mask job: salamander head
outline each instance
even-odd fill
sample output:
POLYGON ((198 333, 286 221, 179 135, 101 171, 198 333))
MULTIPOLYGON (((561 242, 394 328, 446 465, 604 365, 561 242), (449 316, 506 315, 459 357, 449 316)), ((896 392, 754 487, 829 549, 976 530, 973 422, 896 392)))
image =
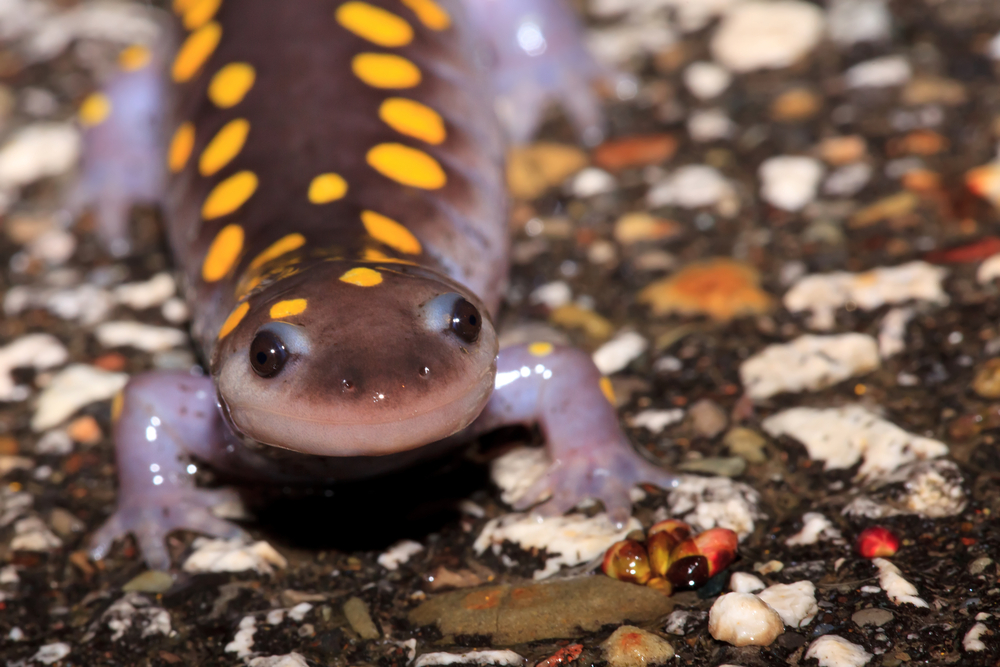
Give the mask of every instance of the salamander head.
POLYGON ((477 297, 446 278, 424 269, 403 265, 354 264, 327 261, 257 292, 236 310, 222 330, 212 363, 223 411, 236 431, 257 441, 305 453, 332 456, 384 455, 412 449, 449 436, 468 425, 482 410, 493 388, 498 341, 491 321, 477 297))

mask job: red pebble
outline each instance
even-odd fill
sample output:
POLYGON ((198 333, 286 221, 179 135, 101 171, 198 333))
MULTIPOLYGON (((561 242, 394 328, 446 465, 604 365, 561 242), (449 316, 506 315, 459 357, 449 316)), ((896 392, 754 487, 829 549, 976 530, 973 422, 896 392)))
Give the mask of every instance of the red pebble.
POLYGON ((900 540, 893 532, 883 526, 872 526, 862 531, 858 537, 856 545, 857 550, 863 557, 868 558, 886 557, 894 555, 898 551, 900 544, 900 540))
POLYGON ((967 263, 980 261, 1000 251, 1000 238, 989 236, 972 243, 948 249, 933 251, 926 254, 924 258, 928 262, 940 264, 951 263, 967 263))
POLYGON ((557 667, 574 661, 578 659, 582 652, 583 648, 583 644, 572 644, 558 650, 555 654, 544 660, 537 663, 535 667, 557 667))

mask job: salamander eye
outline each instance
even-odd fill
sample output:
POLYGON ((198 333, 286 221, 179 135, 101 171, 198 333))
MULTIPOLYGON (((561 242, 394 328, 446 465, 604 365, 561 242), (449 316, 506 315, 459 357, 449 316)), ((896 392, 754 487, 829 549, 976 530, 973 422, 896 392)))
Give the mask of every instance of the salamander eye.
POLYGON ((251 366, 256 374, 263 378, 269 378, 278 374, 284 366, 289 355, 285 345, 279 337, 269 330, 261 330, 256 335, 251 343, 249 353, 251 366))
POLYGON ((482 318, 475 306, 465 299, 461 298, 456 301, 452 311, 450 325, 451 331, 456 334, 459 338, 468 343, 473 343, 478 339, 482 326, 482 318))

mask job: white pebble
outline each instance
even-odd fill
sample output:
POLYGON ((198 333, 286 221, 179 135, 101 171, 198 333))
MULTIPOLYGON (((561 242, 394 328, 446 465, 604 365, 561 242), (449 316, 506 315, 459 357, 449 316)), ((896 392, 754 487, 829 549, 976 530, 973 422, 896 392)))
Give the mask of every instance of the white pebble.
POLYGON ((386 569, 392 571, 398 570, 399 566, 409 561, 412 556, 424 550, 424 547, 420 543, 412 540, 401 540, 393 545, 385 552, 379 555, 377 562, 386 569))
POLYGON ((824 171, 822 163, 815 158, 804 156, 775 156, 764 161, 760 166, 758 173, 761 183, 761 195, 765 201, 778 208, 788 211, 798 211, 816 198, 818 186, 824 171))
POLYGON ((825 462, 824 470, 850 468, 864 457, 858 474, 861 478, 870 480, 888 475, 905 465, 916 461, 945 456, 949 451, 947 445, 937 440, 909 433, 892 423, 879 417, 858 405, 848 405, 843 407, 822 409, 802 407, 785 410, 763 420, 763 427, 772 438, 787 435, 803 443, 812 459, 825 462))
POLYGON ((302 655, 293 651, 289 654, 272 656, 260 656, 253 658, 247 663, 249 667, 308 667, 308 663, 302 655))
POLYGON ((89 2, 78 5, 67 11, 58 14, 38 25, 38 29, 29 35, 24 46, 28 58, 35 61, 46 60, 56 56, 75 40, 92 40, 116 42, 123 45, 132 44, 155 44, 160 31, 156 20, 149 9, 140 5, 116 2, 89 2))
POLYGON ((752 574, 741 572, 736 572, 731 575, 729 586, 731 591, 739 593, 755 593, 766 588, 765 583, 759 578, 752 574))
POLYGON ((228 653, 236 653, 238 658, 244 658, 252 655, 252 648, 254 644, 254 636, 256 632, 256 621, 253 615, 249 615, 242 618, 239 624, 237 632, 233 640, 225 646, 224 651, 228 653))
POLYGON ((16 189, 46 177, 61 175, 69 171, 78 161, 80 150, 80 138, 79 131, 73 124, 44 122, 28 126, 16 132, 0 149, 0 190, 16 189))
POLYGON ((891 38, 892 18, 885 0, 831 0, 828 4, 827 18, 829 35, 840 47, 849 47, 857 43, 887 41, 891 38))
POLYGON ((60 266, 71 258, 77 247, 76 237, 68 231, 63 229, 51 229, 29 243, 26 249, 31 256, 44 262, 50 266, 60 266))
POLYGON ((739 4, 726 14, 711 41, 710 46, 714 59, 730 70, 736 72, 748 72, 761 69, 774 69, 788 67, 807 55, 814 49, 822 37, 824 18, 822 10, 811 4, 794 0, 776 0, 767 2, 753 0, 739 4))
POLYGON ((995 60, 1000 60, 1000 32, 988 43, 987 52, 990 57, 995 60))
POLYGON ((987 649, 986 644, 979 638, 985 634, 992 634, 984 623, 978 622, 964 635, 962 643, 963 650, 967 652, 978 652, 987 649))
POLYGON ((570 189, 573 195, 577 197, 589 197, 601 194, 609 193, 615 191, 617 187, 617 183, 614 177, 609 173, 601 169, 594 167, 590 167, 582 170, 573 177, 570 189))
POLYGON ((709 611, 708 629, 713 638, 740 647, 749 645, 768 646, 780 635, 784 632, 784 624, 779 614, 764 601, 754 594, 730 592, 719 597, 709 611))
POLYGON ((736 532, 741 540, 754 531, 755 521, 766 516, 760 509, 761 499, 759 493, 748 485, 725 477, 710 477, 695 475, 681 475, 678 486, 668 493, 668 508, 659 508, 654 517, 656 521, 672 518, 680 518, 700 532, 716 527, 727 528, 736 532))
POLYGON ((47 430, 61 423, 81 408, 92 403, 109 399, 124 387, 129 378, 128 374, 105 371, 87 364, 73 364, 55 375, 39 396, 34 414, 31 421, 31 427, 36 432, 47 430))
POLYGON ((905 350, 905 341, 906 327, 916 313, 913 308, 905 307, 897 307, 889 310, 883 318, 880 325, 878 337, 879 353, 882 359, 886 359, 905 350))
POLYGON ((977 281, 981 284, 986 284, 991 282, 1000 276, 1000 253, 991 256, 984 260, 977 269, 977 281))
POLYGON ((31 660, 47 664, 51 664, 61 660, 70 654, 72 648, 66 643, 61 642, 42 645, 32 657, 31 660))
POLYGON ((604 512, 591 517, 578 514, 540 518, 528 514, 512 513, 490 520, 485 526, 473 545, 475 552, 480 555, 490 547, 498 556, 505 541, 519 545, 524 550, 544 550, 547 555, 544 568, 534 572, 534 580, 543 579, 557 573, 562 566, 572 566, 587 562, 600 556, 614 543, 623 539, 632 530, 641 529, 641 524, 632 516, 621 530, 617 530, 604 512))
POLYGON ((122 284, 118 286, 112 291, 117 302, 136 310, 141 310, 160 305, 176 294, 176 281, 169 272, 162 272, 145 281, 122 284))
POLYGON ((683 76, 684 83, 692 95, 702 100, 708 100, 718 96, 728 88, 732 80, 732 76, 729 71, 715 63, 704 61, 696 61, 688 66, 685 70, 683 76))
POLYGON ((732 192, 732 187, 724 176, 716 169, 707 165, 688 165, 678 169, 652 186, 646 196, 647 205, 651 208, 666 206, 677 206, 689 209, 714 205, 732 192))
POLYGON ((14 525, 14 536, 10 544, 10 550, 17 551, 48 552, 62 547, 62 542, 45 524, 39 517, 28 517, 17 521, 14 525))
POLYGON ((865 162, 858 162, 842 166, 829 174, 823 185, 823 192, 829 196, 840 197, 851 197, 861 191, 871 179, 873 172, 873 168, 865 162))
POLYGON ((927 608, 929 603, 917 596, 918 591, 912 583, 903 578, 900 570, 893 564, 885 558, 874 558, 871 563, 879 570, 879 584, 886 593, 890 600, 898 604, 908 603, 918 607, 927 608))
POLYGON ((40 455, 65 455, 70 453, 73 448, 73 442, 68 433, 62 429, 55 429, 46 432, 39 438, 34 449, 34 453, 40 455))
POLYGON ((477 650, 459 654, 440 652, 427 653, 419 656, 413 664, 413 667, 427 667, 433 665, 439 665, 444 666, 456 664, 497 665, 505 667, 522 666, 526 661, 524 657, 510 650, 477 650))
POLYGON ((890 483, 903 482, 904 492, 897 502, 892 504, 893 513, 898 513, 901 508, 926 518, 941 518, 959 515, 967 505, 967 498, 964 486, 964 478, 957 465, 952 461, 940 459, 930 461, 918 462, 905 467, 889 478, 890 483))
POLYGON ((493 482, 501 491, 501 498, 507 505, 513 505, 546 471, 552 465, 552 461, 544 447, 534 447, 520 446, 494 459, 490 466, 490 475, 493 482))
POLYGON ((950 300, 943 288, 942 283, 947 274, 947 269, 921 261, 914 261, 893 267, 881 267, 862 273, 834 272, 808 275, 796 282, 783 298, 784 305, 791 312, 811 311, 809 326, 815 329, 831 329, 835 321, 834 314, 837 309, 850 303, 863 310, 873 310, 885 304, 898 304, 913 300, 928 302, 939 305, 947 305, 950 300))
POLYGON ((845 82, 849 88, 879 88, 899 86, 908 82, 912 76, 912 69, 908 61, 904 56, 891 55, 877 58, 859 63, 848 69, 845 73, 845 82))
POLYGON ((298 622, 302 622, 309 611, 313 609, 313 605, 307 602, 302 602, 292 607, 288 612, 288 617, 292 620, 298 622))
POLYGON ((660 52, 674 44, 677 40, 676 33, 663 16, 654 16, 642 21, 625 20, 603 28, 589 29, 586 39, 588 50, 600 61, 616 67, 624 65, 636 57, 660 52))
POLYGON ((811 644, 805 655, 806 659, 814 659, 818 661, 820 667, 861 667, 869 662, 873 656, 862 647, 836 635, 825 635, 820 637, 811 644))
POLYGON ((153 605, 145 596, 137 592, 129 592, 115 602, 103 613, 101 618, 112 631, 111 640, 116 642, 122 638, 138 620, 143 626, 141 637, 157 635, 169 636, 172 632, 170 614, 164 608, 153 605))
POLYGON ((593 360, 599 371, 604 375, 610 375, 624 369, 634 360, 640 356, 648 347, 648 342, 640 333, 629 331, 618 334, 611 340, 599 347, 592 355, 593 360))
POLYGON ((183 564, 183 570, 191 573, 214 572, 240 572, 251 570, 267 575, 273 571, 272 566, 283 568, 287 567, 287 560, 269 544, 263 541, 247 544, 238 537, 230 540, 201 538, 196 539, 193 544, 195 550, 183 564))
POLYGON ((817 512, 808 512, 803 515, 803 528, 797 533, 785 540, 785 545, 790 546, 805 546, 815 544, 819 541, 841 540, 842 534, 825 516, 817 512))
POLYGON ((816 391, 836 384, 849 378, 866 374, 880 367, 877 343, 874 338, 866 334, 849 333, 837 335, 823 336, 806 334, 789 343, 770 345, 741 364, 739 370, 741 381, 748 397, 757 401, 785 392, 797 393, 805 390, 816 391))
POLYGON ((628 421, 631 426, 645 428, 653 433, 659 434, 668 426, 679 422, 683 420, 685 413, 683 409, 677 408, 676 409, 656 410, 645 410, 634 415, 628 421))
POLYGON ((156 352, 170 349, 185 344, 188 339, 186 332, 176 328, 151 325, 132 321, 113 321, 100 324, 94 330, 95 336, 100 344, 108 348, 123 347, 129 347, 148 352, 156 352))
POLYGON ((688 133, 695 142, 710 142, 730 138, 735 132, 736 126, 723 109, 714 108, 710 109, 692 111, 688 116, 687 125, 688 133))
POLYGON ((26 399, 30 392, 28 387, 16 384, 10 372, 19 367, 31 367, 38 371, 55 367, 66 362, 68 358, 68 351, 57 338, 49 334, 38 333, 25 335, 0 348, 0 401, 18 401, 26 399))
POLYGON ((775 584, 756 594, 779 614, 785 625, 794 628, 802 628, 811 622, 819 610, 815 596, 815 586, 812 582, 804 580, 790 584, 775 584))
POLYGON ((533 304, 543 304, 551 309, 556 309, 570 302, 572 298, 572 288, 564 281, 559 280, 544 284, 534 289, 529 296, 529 302, 533 304))
POLYGON ((182 324, 188 321, 190 314, 188 307, 185 301, 179 298, 174 297, 167 300, 162 304, 161 313, 165 319, 173 324, 182 324))

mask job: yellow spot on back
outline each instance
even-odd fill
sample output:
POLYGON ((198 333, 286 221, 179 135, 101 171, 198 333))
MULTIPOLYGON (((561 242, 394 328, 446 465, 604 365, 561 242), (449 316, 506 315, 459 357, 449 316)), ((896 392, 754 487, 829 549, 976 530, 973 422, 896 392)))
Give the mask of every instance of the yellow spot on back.
POLYGON ((368 287, 380 284, 383 279, 381 273, 372 269, 364 267, 357 267, 349 270, 340 277, 340 281, 362 287, 368 287))
POLYGON ((118 421, 123 410, 124 406, 124 390, 120 390, 114 395, 111 406, 111 420, 113 423, 118 421))
POLYGON ((194 30, 201 27, 214 18, 214 17, 221 5, 221 0, 196 0, 183 12, 182 22, 185 28, 189 30, 194 30))
POLYGON ((442 8, 433 0, 402 0, 402 3, 414 12, 422 23, 429 28, 435 30, 444 30, 451 26, 451 19, 447 12, 442 8))
POLYGON ((101 93, 94 93, 85 98, 79 109, 79 118, 82 125, 86 127, 92 127, 100 124, 110 115, 112 107, 110 99, 105 95, 101 93))
POLYGON ((186 11, 192 6, 200 0, 174 0, 172 4, 172 8, 175 13, 179 15, 184 13, 186 11))
POLYGON ((151 58, 151 53, 147 47, 140 45, 132 45, 122 50, 119 54, 118 59, 119 66, 125 71, 135 71, 144 67, 148 64, 151 58))
POLYGON ((224 66, 212 77, 208 89, 208 97, 218 108, 230 108, 241 102, 252 87, 255 81, 255 70, 249 63, 235 62, 224 66))
POLYGON ((229 224, 220 230, 210 245, 202 267, 202 278, 207 282, 215 282, 226 276, 235 264, 242 250, 245 235, 242 227, 236 224, 229 224))
POLYGON ((204 176, 210 176, 216 173, 237 156, 244 146, 250 127, 249 121, 239 118, 231 121, 224 125, 212 139, 201 154, 199 161, 199 172, 204 176))
POLYGON ((379 118, 399 133, 416 138, 434 145, 442 143, 446 138, 446 132, 443 119, 436 111, 427 106, 413 100, 402 98, 394 97, 386 99, 379 107, 379 118))
POLYGON ((191 80, 213 53, 221 38, 222 30, 218 23, 213 21, 206 24, 189 35, 179 49, 172 66, 171 74, 175 82, 182 83, 191 80))
POLYGON ((227 215, 235 211, 253 195, 258 185, 258 177, 251 171, 241 171, 218 183, 209 194, 202 208, 202 219, 209 220, 227 215))
POLYGON ((233 331, 239 324, 249 311, 249 303, 245 302, 236 307, 225 320, 218 334, 218 338, 221 339, 233 331))
POLYGON ((364 261, 378 262, 381 261, 393 261, 393 258, 378 250, 370 248, 366 248, 361 256, 364 261))
POLYGON ((446 174, 438 162, 428 154, 416 149, 397 143, 382 143, 369 150, 366 156, 368 164, 385 176, 399 183, 427 190, 439 189, 447 183, 446 174))
POLYGON ((421 81, 422 76, 418 67, 406 58, 391 54, 359 53, 352 60, 352 70, 356 76, 369 86, 382 89, 402 89, 416 87, 421 81))
POLYGON ((280 319, 290 317, 301 313, 305 311, 307 307, 307 300, 302 298, 285 300, 275 303, 270 310, 270 317, 273 319, 280 319))
POLYGON ((616 405, 616 398, 611 381, 608 377, 602 377, 599 383, 600 388, 605 397, 613 406, 616 405))
POLYGON ((195 138, 195 130, 194 125, 190 122, 185 122, 175 131, 168 150, 168 167, 172 173, 176 173, 182 170, 185 166, 190 156, 193 149, 195 138))
POLYGON ((285 236, 272 244, 251 261, 247 270, 253 270, 260 267, 274 259, 299 248, 305 244, 305 239, 303 235, 298 233, 294 233, 285 236))
POLYGON ((335 19, 343 27, 358 36, 380 46, 387 47, 399 47, 409 44, 412 40, 414 34, 412 28, 406 20, 386 10, 364 2, 356 1, 351 1, 339 6, 335 13, 335 19))
POLYGON ((375 239, 401 253, 417 255, 421 253, 422 249, 420 242, 411 232, 398 222, 376 212, 366 210, 361 212, 361 218, 367 233, 375 239))
POLYGON ((548 342, 534 342, 529 345, 527 349, 530 354, 537 357, 542 357, 548 355, 554 350, 554 346, 548 342))
POLYGON ((308 198, 311 203, 318 204, 324 204, 343 198, 348 189, 347 182, 339 175, 335 173, 325 173, 317 176, 311 181, 308 191, 308 198))

